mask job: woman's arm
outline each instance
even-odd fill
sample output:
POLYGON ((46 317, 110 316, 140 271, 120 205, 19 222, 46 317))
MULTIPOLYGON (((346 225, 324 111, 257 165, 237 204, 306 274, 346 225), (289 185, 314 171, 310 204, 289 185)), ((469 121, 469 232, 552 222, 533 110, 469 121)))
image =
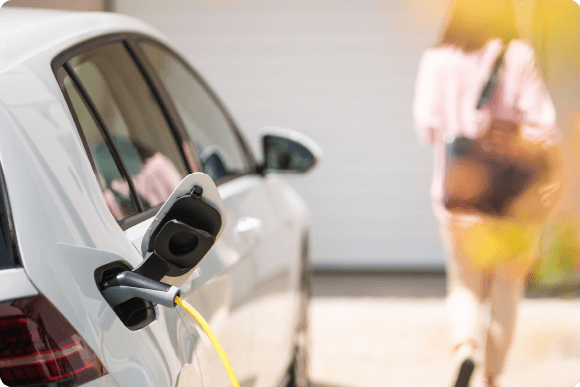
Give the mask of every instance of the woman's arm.
POLYGON ((517 86, 516 107, 520 115, 520 121, 522 125, 522 135, 529 140, 544 142, 548 146, 559 142, 561 137, 557 124, 555 108, 546 86, 542 75, 537 65, 535 54, 533 48, 526 44, 519 44, 518 49, 513 54, 513 60, 517 62, 517 70, 520 74, 517 86))
POLYGON ((427 144, 433 144, 435 140, 436 130, 439 126, 439 119, 437 115, 436 102, 436 93, 437 87, 435 69, 433 65, 433 59, 431 51, 425 51, 421 59, 415 86, 415 93, 413 105, 413 111, 415 128, 422 143, 427 144))
POLYGON ((536 62, 532 47, 524 46, 518 54, 522 56, 516 59, 524 60, 524 64, 521 68, 521 75, 517 100, 517 106, 521 115, 521 128, 523 141, 530 149, 535 148, 538 154, 542 154, 546 163, 547 169, 533 186, 529 188, 519 201, 519 206, 524 216, 528 213, 531 218, 545 218, 556 205, 562 196, 565 179, 565 171, 562 154, 561 136, 556 121, 556 111, 536 62))

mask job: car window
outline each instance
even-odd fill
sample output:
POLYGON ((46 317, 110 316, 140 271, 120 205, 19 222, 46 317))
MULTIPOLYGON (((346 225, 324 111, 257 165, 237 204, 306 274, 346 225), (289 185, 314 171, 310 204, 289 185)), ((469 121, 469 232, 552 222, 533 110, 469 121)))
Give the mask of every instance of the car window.
POLYGON ((189 135, 194 142, 204 171, 216 181, 235 175, 246 173, 250 167, 238 138, 225 114, 208 91, 191 72, 181 60, 157 44, 147 41, 140 41, 139 45, 155 71, 177 109, 189 135))
MULTIPOLYGON (((187 173, 187 168, 178 144, 159 105, 141 72, 122 43, 118 42, 97 47, 92 50, 74 57, 68 63, 79 79, 93 103, 126 167, 144 211, 164 202, 187 173)), ((130 188, 127 183, 117 180, 117 170, 105 168, 100 170, 106 187, 129 194, 130 188)), ((107 154, 107 144, 102 141, 94 146, 92 151, 93 158, 97 158, 99 165, 106 162, 100 158, 107 154)))
POLYGON ((14 235, 12 233, 10 207, 9 207, 4 177, 0 168, 0 231, 1 235, 0 240, 0 269, 11 268, 17 265, 18 261, 16 258, 16 251, 13 250, 15 240, 13 240, 14 235))
POLYGON ((138 208, 130 192, 123 187, 128 187, 126 179, 123 176, 118 167, 93 116, 69 76, 67 75, 63 80, 66 96, 68 97, 84 139, 85 145, 89 154, 92 159, 92 163, 103 195, 106 203, 109 209, 118 222, 130 216, 138 213, 138 208))

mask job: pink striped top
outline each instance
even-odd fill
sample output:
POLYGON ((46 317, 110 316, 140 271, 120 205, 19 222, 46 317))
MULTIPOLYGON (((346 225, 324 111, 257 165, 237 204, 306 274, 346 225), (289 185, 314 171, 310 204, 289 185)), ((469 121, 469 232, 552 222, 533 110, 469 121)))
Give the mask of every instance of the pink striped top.
POLYGON ((498 39, 491 41, 479 51, 468 53, 450 46, 427 49, 422 56, 417 77, 413 110, 416 130, 422 142, 434 146, 434 172, 431 191, 436 214, 440 221, 448 221, 452 215, 442 205, 445 152, 445 136, 449 134, 460 134, 472 138, 476 138, 485 132, 492 118, 523 123, 522 130, 524 136, 542 140, 552 143, 558 142, 560 138, 557 127, 555 109, 537 66, 534 51, 530 44, 523 40, 513 40, 506 51, 500 73, 500 82, 487 106, 478 113, 475 108, 485 84, 488 80, 495 62, 503 50, 503 42, 498 39))

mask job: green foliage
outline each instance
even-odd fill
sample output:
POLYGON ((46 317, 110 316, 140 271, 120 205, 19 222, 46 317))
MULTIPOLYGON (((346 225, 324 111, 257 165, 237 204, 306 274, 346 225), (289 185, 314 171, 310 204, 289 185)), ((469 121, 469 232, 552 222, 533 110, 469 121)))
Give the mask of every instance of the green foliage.
POLYGON ((542 239, 542 244, 540 252, 541 258, 535 269, 532 273, 530 285, 531 291, 538 292, 560 289, 572 289, 577 287, 580 283, 578 268, 580 268, 580 219, 562 216, 554 220, 551 224, 544 232, 542 239))

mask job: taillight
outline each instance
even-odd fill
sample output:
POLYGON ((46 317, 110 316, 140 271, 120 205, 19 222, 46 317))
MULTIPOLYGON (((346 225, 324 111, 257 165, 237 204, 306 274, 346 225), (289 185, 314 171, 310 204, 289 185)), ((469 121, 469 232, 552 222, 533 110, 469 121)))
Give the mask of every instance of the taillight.
POLYGON ((42 295, 0 304, 0 378, 5 385, 10 386, 46 385, 62 387, 76 386, 97 378, 107 373, 106 369, 85 341, 57 309, 42 295))

